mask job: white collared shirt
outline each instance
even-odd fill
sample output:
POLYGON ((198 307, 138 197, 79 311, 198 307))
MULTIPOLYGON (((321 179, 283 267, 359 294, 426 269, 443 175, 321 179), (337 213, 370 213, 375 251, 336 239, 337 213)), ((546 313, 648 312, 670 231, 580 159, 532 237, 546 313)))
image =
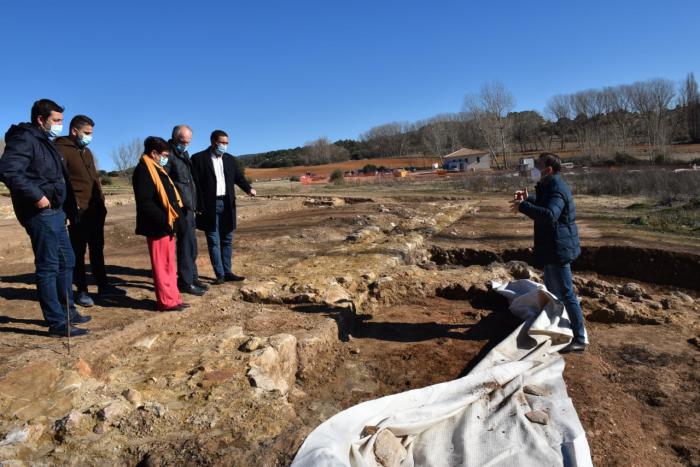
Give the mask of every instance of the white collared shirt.
POLYGON ((224 196, 226 193, 226 189, 224 169, 223 162, 223 155, 219 156, 213 153, 211 153, 212 162, 214 167, 214 171, 216 176, 216 197, 224 196))

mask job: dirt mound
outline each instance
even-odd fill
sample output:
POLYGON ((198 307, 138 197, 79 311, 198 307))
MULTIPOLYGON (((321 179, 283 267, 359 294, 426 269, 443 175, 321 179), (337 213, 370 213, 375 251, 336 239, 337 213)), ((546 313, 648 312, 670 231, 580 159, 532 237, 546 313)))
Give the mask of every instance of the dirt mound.
MULTIPOLYGON (((700 282, 695 277, 700 267, 700 255, 663 250, 622 246, 584 246, 579 257, 571 266, 576 271, 589 271, 601 274, 634 279, 657 284, 668 285, 694 290, 700 290, 700 282)), ((431 259, 439 265, 485 265, 495 261, 506 262, 516 260, 533 264, 532 249, 509 249, 451 248, 434 245, 430 247, 431 259)))

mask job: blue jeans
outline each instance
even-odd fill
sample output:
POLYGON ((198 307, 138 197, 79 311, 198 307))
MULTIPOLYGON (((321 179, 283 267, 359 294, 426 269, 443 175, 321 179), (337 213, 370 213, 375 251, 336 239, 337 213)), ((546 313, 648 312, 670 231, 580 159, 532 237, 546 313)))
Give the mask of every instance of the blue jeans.
POLYGON ((59 209, 45 209, 25 223, 25 228, 30 237, 35 258, 36 282, 40 305, 45 320, 51 328, 63 327, 66 323, 66 302, 73 317, 77 314, 73 299, 72 280, 75 258, 65 223, 66 217, 64 212, 59 209))
POLYGON ((209 254, 212 266, 217 277, 223 277, 225 273, 231 273, 231 265, 233 238, 233 231, 223 232, 220 230, 221 220, 223 216, 232 214, 225 211, 225 201, 217 199, 216 203, 215 230, 205 232, 209 254))
POLYGON ((550 292, 563 302, 570 320, 575 342, 588 343, 587 335, 584 324, 584 320, 581 308, 578 300, 575 294, 572 281, 572 274, 570 264, 568 263, 562 265, 556 264, 544 265, 544 279, 545 285, 550 292))

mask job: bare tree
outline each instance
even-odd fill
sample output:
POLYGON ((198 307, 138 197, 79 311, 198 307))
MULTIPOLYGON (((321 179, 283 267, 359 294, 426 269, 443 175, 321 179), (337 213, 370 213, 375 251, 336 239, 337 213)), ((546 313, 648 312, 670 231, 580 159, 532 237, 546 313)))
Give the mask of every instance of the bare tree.
POLYGON ((501 82, 495 82, 483 85, 478 95, 467 95, 464 100, 463 108, 476 123, 487 145, 487 148, 498 167, 507 168, 508 141, 509 137, 507 116, 513 109, 515 102, 513 95, 501 82), (501 163, 498 162, 497 152, 501 152, 501 163))
POLYGON ((136 138, 128 143, 123 143, 117 148, 112 151, 112 159, 118 171, 126 173, 131 173, 138 163, 140 158, 143 153, 143 144, 140 138, 136 138))
POLYGON ((622 153, 626 153, 628 143, 635 119, 630 101, 630 91, 627 85, 608 87, 604 88, 601 93, 603 112, 606 116, 606 121, 612 126, 612 132, 614 136, 616 149, 622 153))
POLYGON ((523 111, 521 112, 512 112, 508 115, 509 125, 511 132, 513 142, 519 144, 521 151, 537 149, 538 145, 542 145, 542 137, 541 133, 545 127, 545 122, 541 115, 534 111, 523 111))
POLYGON ((691 71, 687 76, 680 89, 680 103, 683 108, 688 136, 692 142, 696 142, 700 141, 700 95, 698 91, 698 85, 691 71))
POLYGON ((596 115, 597 105, 597 92, 594 90, 587 90, 574 93, 570 97, 570 103, 573 115, 574 115, 573 128, 579 147, 585 151, 593 152, 593 144, 591 135, 592 131, 592 126, 590 120, 596 115))
POLYGON ((345 148, 332 144, 326 137, 322 137, 316 140, 305 144, 304 151, 308 157, 307 162, 309 164, 323 164, 347 160, 349 159, 349 152, 345 148))
POLYGON ((422 130, 422 143, 430 154, 440 157, 455 151, 460 148, 460 128, 462 120, 460 115, 450 114, 442 114, 431 119, 420 123, 422 130))
POLYGON ((571 100, 568 95, 560 94, 552 97, 548 102, 545 109, 545 112, 555 123, 554 127, 559 135, 561 144, 561 150, 565 149, 566 139, 567 133, 571 130, 573 114, 572 116, 571 100))
POLYGON ((406 141, 405 129, 409 126, 405 123, 394 122, 387 124, 376 126, 364 133, 360 137, 361 141, 365 142, 373 146, 375 150, 388 156, 399 156, 403 154, 406 141))
POLYGON ((632 109, 638 113, 644 122, 647 135, 648 144, 661 154, 665 154, 669 135, 668 114, 668 109, 675 95, 673 83, 669 80, 659 78, 635 83, 629 86, 629 98, 632 109))

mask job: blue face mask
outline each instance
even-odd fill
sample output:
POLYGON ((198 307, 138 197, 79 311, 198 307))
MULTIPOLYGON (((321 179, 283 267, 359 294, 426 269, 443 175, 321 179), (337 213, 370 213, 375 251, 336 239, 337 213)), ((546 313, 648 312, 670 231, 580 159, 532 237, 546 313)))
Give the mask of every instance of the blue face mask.
POLYGON ((92 140, 92 135, 88 135, 84 134, 78 138, 78 142, 80 146, 85 147, 89 145, 92 140))
POLYGON ((63 128, 61 124, 52 124, 50 128, 47 133, 48 133, 48 137, 52 140, 56 138, 61 135, 62 131, 63 128))
POLYGON ((160 158, 159 163, 161 167, 162 167, 166 166, 169 160, 169 158, 161 155, 160 158))
POLYGON ((183 153, 188 150, 188 145, 180 143, 181 144, 177 144, 176 147, 179 152, 183 153))
POLYGON ((221 155, 223 155, 227 150, 227 148, 228 146, 224 144, 218 144, 216 148, 216 152, 221 155))

